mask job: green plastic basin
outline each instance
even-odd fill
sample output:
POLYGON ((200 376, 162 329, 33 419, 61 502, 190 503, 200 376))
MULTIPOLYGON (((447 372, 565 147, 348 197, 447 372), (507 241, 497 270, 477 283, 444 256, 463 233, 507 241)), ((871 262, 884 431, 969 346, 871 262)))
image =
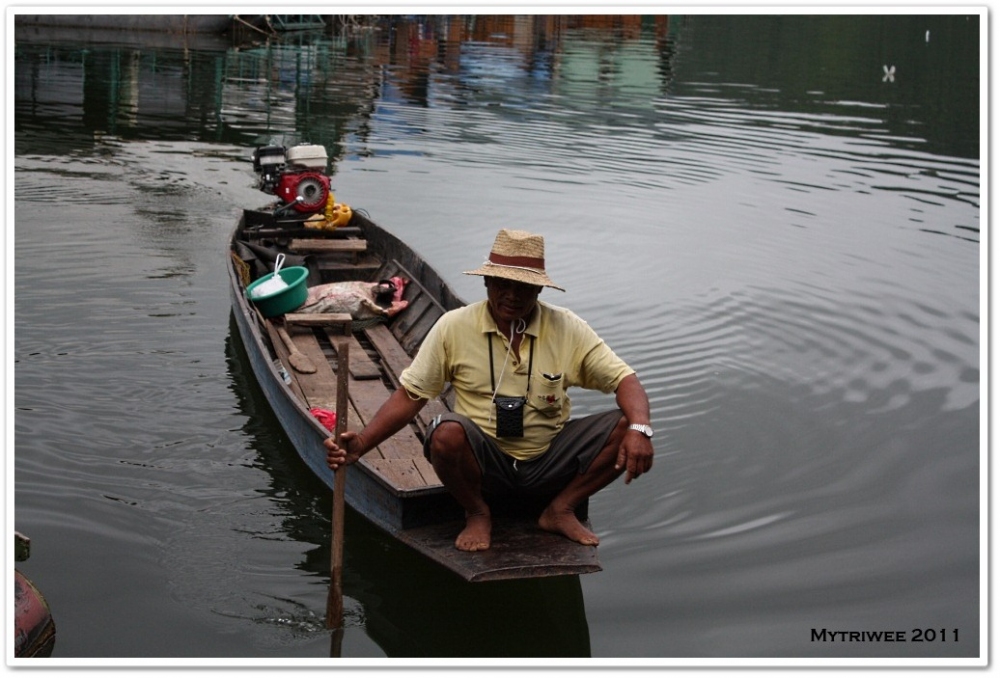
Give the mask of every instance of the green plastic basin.
POLYGON ((308 269, 299 265, 280 269, 279 274, 288 287, 256 298, 253 293, 254 289, 272 278, 276 274, 270 273, 260 278, 249 285, 246 290, 247 297, 264 317, 271 317, 290 312, 301 306, 305 303, 308 293, 306 282, 308 274, 308 269))

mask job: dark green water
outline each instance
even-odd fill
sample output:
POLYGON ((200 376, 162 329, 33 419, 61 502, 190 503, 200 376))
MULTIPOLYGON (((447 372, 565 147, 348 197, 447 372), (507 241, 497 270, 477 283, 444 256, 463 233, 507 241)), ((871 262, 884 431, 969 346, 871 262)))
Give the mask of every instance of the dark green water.
MULTIPOLYGON (((8 282, 13 281, 10 433, 14 527, 33 538, 33 557, 21 566, 49 599, 58 628, 54 662, 69 665, 106 660, 163 665, 189 658, 255 665, 311 663, 329 656, 330 637, 325 628, 330 495, 299 462, 253 382, 230 317, 224 268, 227 235, 241 208, 262 204, 248 159, 254 145, 307 141, 327 146, 336 194, 412 244, 470 301, 483 295, 480 281, 460 274, 480 264, 498 228, 513 225, 545 234, 549 273, 567 292, 544 297, 582 314, 637 371, 651 396, 658 457, 652 473, 629 486, 613 485, 591 501, 604 572, 579 578, 492 586, 463 584, 399 547, 353 513, 347 516, 345 658, 361 663, 413 657, 584 658, 586 666, 645 660, 836 662, 840 658, 965 661, 981 654, 982 347, 984 243, 980 244, 980 16, 702 16, 607 20, 486 16, 400 19, 347 37, 309 34, 239 49, 222 39, 163 40, 152 35, 65 34, 18 28, 13 46, 13 193, 8 282), (946 641, 897 643, 816 641, 820 631, 946 630, 946 641)), ((574 394, 579 414, 607 406, 603 395, 574 394)))

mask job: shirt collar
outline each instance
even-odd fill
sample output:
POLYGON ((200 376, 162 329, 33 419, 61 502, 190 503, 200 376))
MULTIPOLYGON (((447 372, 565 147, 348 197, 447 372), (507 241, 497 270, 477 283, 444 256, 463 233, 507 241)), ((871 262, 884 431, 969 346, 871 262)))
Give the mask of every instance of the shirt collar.
MULTIPOLYGON (((480 302, 481 305, 479 317, 479 323, 480 331, 485 334, 492 332, 500 334, 499 330, 495 321, 490 313, 487 299, 480 302)), ((524 333, 525 334, 536 338, 539 336, 540 320, 542 312, 542 302, 536 300, 536 307, 531 319, 524 333)))

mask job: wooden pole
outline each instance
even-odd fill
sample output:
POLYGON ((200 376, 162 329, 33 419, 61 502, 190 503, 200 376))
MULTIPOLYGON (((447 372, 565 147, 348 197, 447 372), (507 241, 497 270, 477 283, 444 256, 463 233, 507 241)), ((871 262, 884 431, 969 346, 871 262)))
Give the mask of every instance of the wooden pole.
MULTIPOLYGON (((344 501, 347 467, 343 466, 334 473, 334 489, 333 493, 330 586, 328 598, 326 623, 328 629, 339 629, 343 627, 343 600, 342 577, 344 530, 344 501)), ((337 342, 337 395, 335 437, 337 444, 341 445, 341 437, 346 429, 348 416, 348 359, 349 343, 346 338, 337 342)))

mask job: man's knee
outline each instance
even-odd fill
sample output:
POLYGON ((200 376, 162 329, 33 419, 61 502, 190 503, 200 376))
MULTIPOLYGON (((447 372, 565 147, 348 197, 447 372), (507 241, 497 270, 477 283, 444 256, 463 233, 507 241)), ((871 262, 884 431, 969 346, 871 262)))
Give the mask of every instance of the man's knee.
POLYGON ((441 421, 434 429, 431 435, 429 449, 432 460, 449 460, 468 451, 470 447, 464 428, 460 423, 453 421, 441 421))
POLYGON ((629 422, 623 414, 618 420, 609 437, 609 443, 616 446, 621 443, 628 429, 629 422))

